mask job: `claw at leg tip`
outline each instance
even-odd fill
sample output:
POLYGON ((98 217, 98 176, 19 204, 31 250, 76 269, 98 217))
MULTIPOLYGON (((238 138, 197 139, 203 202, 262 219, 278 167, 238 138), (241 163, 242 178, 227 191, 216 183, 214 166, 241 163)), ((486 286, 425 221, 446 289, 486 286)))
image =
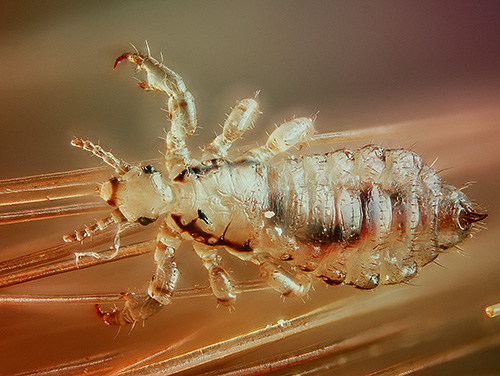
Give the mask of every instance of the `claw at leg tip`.
POLYGON ((113 65, 113 70, 115 70, 119 62, 120 63, 122 60, 127 59, 128 59, 128 55, 130 54, 127 53, 123 53, 125 54, 120 55, 115 61, 113 65))
POLYGON ((101 310, 99 306, 99 304, 95 304, 94 309, 95 307, 95 311, 98 317, 108 325, 110 325, 107 319, 109 315, 108 313, 101 310))
POLYGON ((141 55, 136 53, 130 53, 126 52, 128 53, 124 53, 118 57, 115 61, 113 66, 113 70, 115 70, 117 65, 123 60, 128 60, 132 63, 139 66, 143 63, 144 59, 145 58, 141 55))
POLYGON ((113 310, 110 312, 105 311, 101 310, 98 304, 95 304, 95 311, 97 315, 105 324, 110 326, 115 325, 122 325, 125 323, 119 323, 116 319, 116 313, 119 311, 113 310))

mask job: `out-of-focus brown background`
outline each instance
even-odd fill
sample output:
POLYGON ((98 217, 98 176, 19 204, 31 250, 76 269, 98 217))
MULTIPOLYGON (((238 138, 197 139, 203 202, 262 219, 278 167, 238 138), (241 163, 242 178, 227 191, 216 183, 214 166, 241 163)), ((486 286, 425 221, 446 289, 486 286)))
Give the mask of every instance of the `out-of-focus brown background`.
MULTIPOLYGON (((0 6, 0 179, 100 165, 98 160, 70 146, 72 136, 92 139, 128 161, 157 158, 162 147, 163 128, 168 126, 162 111, 163 97, 140 91, 134 84, 132 69, 125 64, 112 72, 113 61, 120 53, 131 50, 129 41, 142 50, 147 39, 155 56, 162 50, 167 65, 182 75, 197 100, 200 129, 198 144, 210 139, 234 100, 252 96, 258 90, 263 113, 254 132, 255 139, 265 140, 265 132, 288 117, 318 114, 317 125, 320 132, 413 122, 405 131, 379 140, 387 147, 412 147, 430 164, 439 156, 435 169, 448 169, 442 175, 454 186, 476 181, 466 192, 489 211, 488 229, 463 245, 467 258, 453 253, 439 258, 444 270, 434 265, 424 269, 415 284, 429 288, 446 285, 454 292, 467 285, 477 286, 461 304, 479 307, 500 301, 499 211, 500 117, 500 4, 496 1, 389 1, 307 1, 189 1, 175 2, 97 1, 3 2, 0 6)), ((165 311, 128 335, 126 329, 114 340, 115 330, 99 323, 90 306, 0 306, 0 374, 10 374, 128 346, 143 348, 145 354, 158 344, 231 319, 231 325, 251 326, 304 309, 302 302, 282 301, 271 293, 263 296, 248 294, 240 298, 232 315, 209 299, 198 300, 194 306, 180 301, 177 314, 165 311), (256 297, 265 312, 251 311, 256 297)), ((108 267, 34 282, 12 289, 8 293, 30 293, 144 290, 152 268, 150 256, 108 267)), ((38 244, 58 243, 60 236, 93 217, 74 218, 0 227, 0 259, 11 258, 20 249, 35 249, 38 244)), ((318 299, 331 299, 351 293, 348 286, 326 291, 320 286, 318 299)), ((484 321, 478 312, 479 325, 498 329, 498 323, 484 321)), ((203 282, 201 263, 185 268, 199 271, 203 282)), ((471 369, 483 363, 476 360, 471 369)))

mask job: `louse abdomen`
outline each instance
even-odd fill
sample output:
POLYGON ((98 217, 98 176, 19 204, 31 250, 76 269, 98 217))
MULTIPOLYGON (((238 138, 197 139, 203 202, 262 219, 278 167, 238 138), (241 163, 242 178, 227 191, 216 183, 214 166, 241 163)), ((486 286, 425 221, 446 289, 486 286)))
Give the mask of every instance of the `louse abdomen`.
POLYGON ((374 146, 367 146, 354 152, 342 150, 322 155, 312 155, 282 160, 270 173, 270 210, 275 214, 268 222, 282 233, 277 241, 283 244, 285 250, 275 255, 304 271, 311 272, 330 284, 349 283, 361 288, 373 288, 380 284, 398 283, 412 278, 420 267, 435 259, 441 250, 457 244, 469 234, 471 226, 461 229, 453 225, 457 205, 470 205, 464 195, 452 187, 444 185, 435 171, 422 163, 421 158, 413 152, 404 149, 388 150, 374 146))

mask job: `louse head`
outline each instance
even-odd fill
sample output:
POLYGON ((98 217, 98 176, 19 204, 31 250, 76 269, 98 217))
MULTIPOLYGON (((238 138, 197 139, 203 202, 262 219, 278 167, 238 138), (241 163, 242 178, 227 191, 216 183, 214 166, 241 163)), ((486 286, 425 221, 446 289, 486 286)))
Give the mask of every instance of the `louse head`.
POLYGON ((469 236, 474 228, 473 224, 486 218, 488 214, 480 214, 475 211, 472 204, 463 192, 451 186, 443 186, 441 193, 441 197, 437 221, 438 244, 443 249, 449 248, 459 243, 469 236))
POLYGON ((173 195, 172 190, 168 184, 163 178, 161 173, 156 170, 153 166, 150 165, 143 167, 132 166, 129 171, 118 177, 114 177, 102 184, 99 189, 100 197, 110 205, 118 208, 125 218, 130 222, 135 222, 146 225, 154 221, 161 215, 166 213, 172 208, 173 202, 173 195))

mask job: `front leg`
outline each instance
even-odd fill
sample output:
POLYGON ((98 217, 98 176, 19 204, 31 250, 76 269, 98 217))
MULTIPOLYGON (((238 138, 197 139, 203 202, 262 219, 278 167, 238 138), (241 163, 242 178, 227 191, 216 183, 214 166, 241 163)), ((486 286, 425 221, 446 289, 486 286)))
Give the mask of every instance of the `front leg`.
POLYGON ((126 301, 124 306, 121 310, 103 311, 96 304, 96 311, 99 317, 108 325, 124 325, 147 319, 155 314, 165 305, 170 303, 172 298, 179 273, 175 261, 175 251, 181 243, 181 240, 177 233, 168 228, 164 223, 160 228, 157 238, 157 245, 154 258, 157 267, 149 286, 148 295, 139 295, 131 293, 122 294, 126 301))
POLYGON ((169 97, 168 102, 169 115, 171 123, 171 129, 167 132, 166 139, 166 162, 167 168, 171 171, 177 167, 183 168, 190 163, 190 158, 185 141, 190 136, 194 135, 197 125, 197 118, 194 97, 187 89, 182 79, 182 77, 152 57, 150 56, 144 56, 138 53, 124 53, 115 60, 114 69, 120 61, 127 60, 131 62, 146 73, 146 82, 140 82, 139 85, 142 89, 163 92, 169 97))

